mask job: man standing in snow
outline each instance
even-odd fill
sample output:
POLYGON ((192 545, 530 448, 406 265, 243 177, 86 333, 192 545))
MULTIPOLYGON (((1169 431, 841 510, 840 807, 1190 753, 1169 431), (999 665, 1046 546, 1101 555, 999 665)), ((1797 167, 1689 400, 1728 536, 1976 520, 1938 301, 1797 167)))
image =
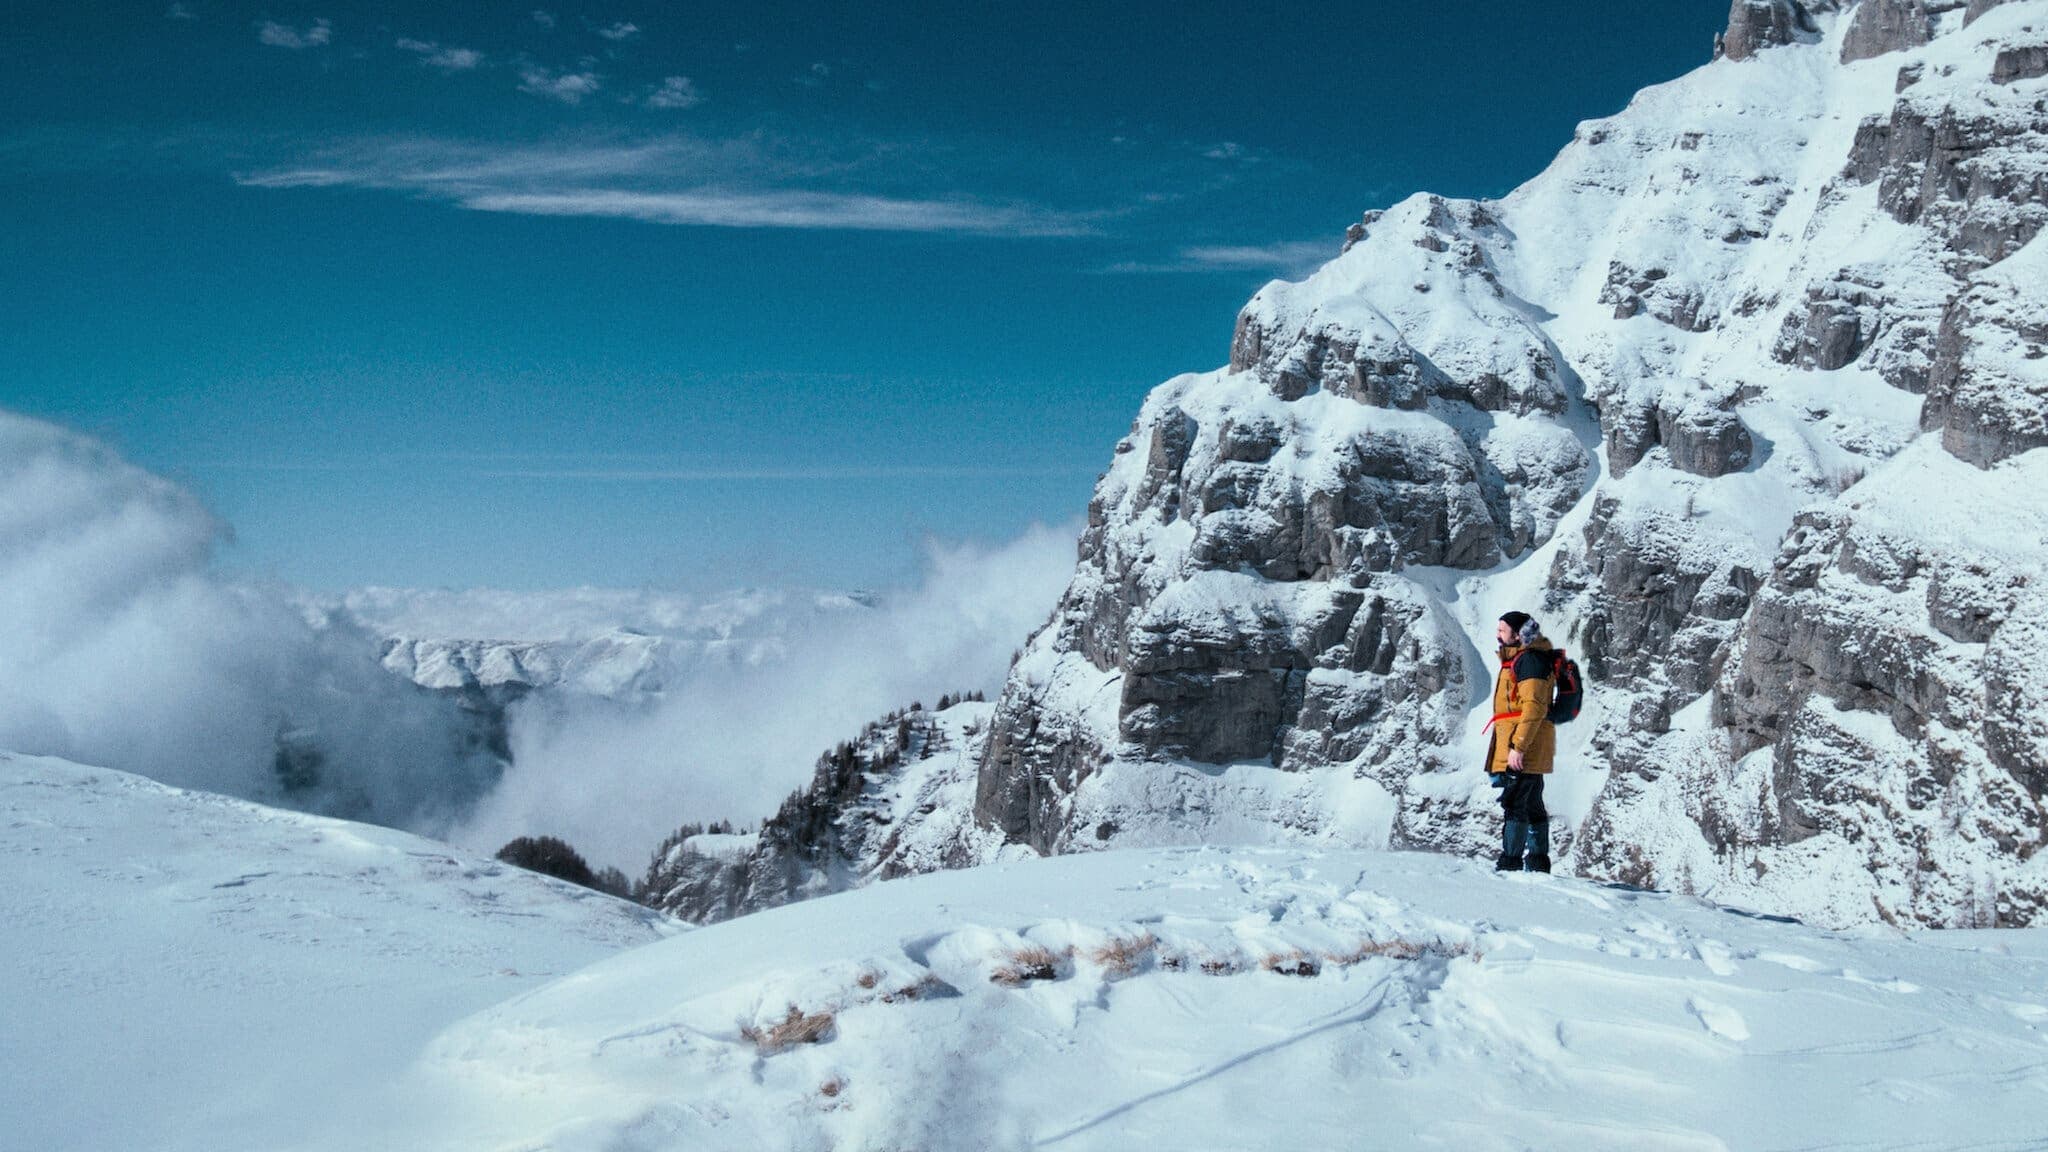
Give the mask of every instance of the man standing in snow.
POLYGON ((1552 645, 1529 614, 1512 610, 1500 617, 1496 630, 1500 667, 1495 686, 1486 766, 1493 784, 1500 789, 1504 816, 1503 846, 1496 870, 1515 871, 1526 870, 1550 872, 1548 816, 1543 800, 1543 777, 1552 771, 1555 747, 1555 729, 1549 717, 1554 685, 1552 645))

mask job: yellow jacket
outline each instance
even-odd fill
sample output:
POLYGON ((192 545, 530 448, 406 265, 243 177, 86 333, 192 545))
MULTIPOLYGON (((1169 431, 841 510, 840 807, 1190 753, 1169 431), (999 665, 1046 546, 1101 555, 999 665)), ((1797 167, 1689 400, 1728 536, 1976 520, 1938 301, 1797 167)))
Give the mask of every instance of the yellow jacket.
POLYGON ((1509 771, 1508 756, 1510 749, 1519 749, 1523 755, 1522 772, 1547 774, 1552 771, 1555 753, 1555 726, 1547 719, 1554 692, 1550 641, 1540 635, 1530 645, 1508 645, 1500 647, 1500 666, 1493 694, 1491 732, 1486 765, 1489 774, 1509 771))

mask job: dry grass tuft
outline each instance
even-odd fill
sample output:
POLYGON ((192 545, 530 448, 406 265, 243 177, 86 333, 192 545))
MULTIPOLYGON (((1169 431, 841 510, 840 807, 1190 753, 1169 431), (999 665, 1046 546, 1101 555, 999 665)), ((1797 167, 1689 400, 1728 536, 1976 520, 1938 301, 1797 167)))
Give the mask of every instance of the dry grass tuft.
POLYGON ((1116 937, 1091 951, 1088 958, 1102 969, 1107 977, 1113 980, 1125 978, 1137 972, 1153 954, 1157 944, 1156 936, 1148 932, 1133 938, 1116 937))
POLYGON ((1450 943, 1440 940, 1421 942, 1400 938, 1388 940, 1364 940, 1347 952, 1326 954, 1329 962, 1340 967, 1347 967, 1375 958, 1385 958, 1400 961, 1410 961, 1426 957, 1433 957, 1447 959, 1476 955, 1469 945, 1450 943))
POLYGON ((1198 964, 1199 971, 1206 975, 1217 976, 1225 976, 1235 974, 1241 970, 1241 964, 1235 957, 1223 956, 1209 956, 1200 960, 1198 964))
POLYGON ((872 990, 877 986, 881 978, 881 973, 871 969, 860 972, 856 979, 857 986, 864 990, 872 990))
POLYGON ((890 1004, 907 1001, 913 1001, 930 996, 952 994, 955 990, 951 986, 934 974, 928 973, 916 982, 883 992, 879 997, 881 1003, 890 1004))
POLYGON ((1321 966, 1317 959, 1299 949, 1270 954, 1261 959, 1260 966, 1263 970, 1289 976, 1312 977, 1320 972, 1321 966))
POLYGON ((753 1044, 761 1055, 773 1055, 800 1044, 818 1043, 824 1040, 832 1030, 835 1017, 829 1010, 808 1015, 792 1003, 784 1020, 764 1028, 753 1024, 742 1025, 740 1035, 753 1044))
POLYGON ((821 1084, 818 1090, 821 1095, 827 1098, 837 1098, 844 1090, 847 1084, 841 1077, 833 1076, 821 1084))
POLYGON ((1031 945, 1012 952, 990 977, 992 982, 1005 987, 1018 987, 1029 982, 1058 979, 1061 957, 1043 946, 1031 945))

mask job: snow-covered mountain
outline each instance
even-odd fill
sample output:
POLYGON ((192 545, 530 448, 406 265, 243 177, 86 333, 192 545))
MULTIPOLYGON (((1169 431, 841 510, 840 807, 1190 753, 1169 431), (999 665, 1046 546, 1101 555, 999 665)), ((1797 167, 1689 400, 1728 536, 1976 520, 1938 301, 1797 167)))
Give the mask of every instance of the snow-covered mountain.
POLYGON ((389 1102, 414 1054, 442 1027, 617 951, 673 934, 680 926, 643 908, 406 833, 271 808, 60 760, 0 754, 0 1007, 0 1147, 56 1152, 365 1148, 355 1126, 368 1101, 389 1102))
POLYGON ((427 689, 486 696, 503 705, 533 690, 633 703, 655 698, 694 671, 707 667, 755 665, 785 655, 795 636, 822 623, 874 608, 872 595, 758 589, 705 598, 640 590, 582 588, 540 592, 475 589, 455 590, 370 587, 335 597, 309 598, 308 607, 318 614, 343 617, 384 638, 382 658, 385 668, 427 689))
MULTIPOLYGON (((1414 195, 1351 226, 1341 254, 1303 282, 1268 284, 1240 314, 1227 368, 1172 379, 1152 392, 1098 485, 1068 592, 1011 671, 975 759, 924 770, 892 837, 934 845, 918 859, 958 865, 1022 844, 1042 853, 1213 840, 1384 845, 1480 853, 1499 817, 1479 769, 1493 619, 1511 607, 1531 611, 1582 660, 1592 688, 1584 717, 1564 730, 1550 793, 1560 867, 1646 886, 1687 890, 1826 923, 2027 924, 2048 899, 2042 792, 2048 785, 2048 500, 2048 73, 2048 1, 1736 0, 1712 61, 1581 127, 1548 168, 1498 201, 1414 195), (972 815, 957 807, 972 770, 972 815)), ((853 820, 900 774, 868 766, 858 787, 821 781, 810 796, 853 820)), ((873 836, 809 874, 854 882, 891 871, 873 836)))

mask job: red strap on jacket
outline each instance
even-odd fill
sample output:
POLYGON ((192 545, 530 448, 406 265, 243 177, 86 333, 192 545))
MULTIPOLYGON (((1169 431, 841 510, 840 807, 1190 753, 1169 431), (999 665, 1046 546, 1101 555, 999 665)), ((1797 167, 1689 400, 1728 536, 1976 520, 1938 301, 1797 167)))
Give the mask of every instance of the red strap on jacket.
MULTIPOLYGON (((1501 660, 1501 669, 1510 678, 1511 698, 1518 683, 1518 678, 1514 675, 1513 665, 1516 658, 1522 653, 1518 650, 1515 657, 1511 657, 1501 660)), ((1518 718, 1523 714, 1518 710, 1513 712, 1506 712, 1498 713, 1491 717, 1481 732, 1489 731, 1494 724, 1504 719, 1518 718)))

